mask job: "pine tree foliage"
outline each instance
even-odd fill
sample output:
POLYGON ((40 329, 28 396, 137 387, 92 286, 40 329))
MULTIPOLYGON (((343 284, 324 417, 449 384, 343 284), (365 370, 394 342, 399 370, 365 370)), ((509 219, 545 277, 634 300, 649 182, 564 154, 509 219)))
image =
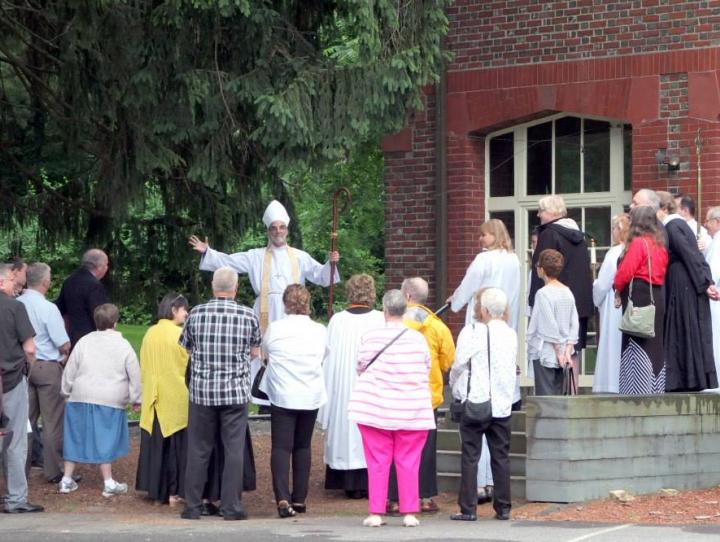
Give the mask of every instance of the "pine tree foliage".
POLYGON ((200 228, 217 238, 230 229, 242 228, 261 211, 260 183, 269 181, 272 193, 284 190, 277 179, 283 171, 339 158, 370 135, 400 128, 407 110, 419 106, 420 86, 433 82, 441 56, 441 39, 447 28, 443 1, 299 1, 189 0, 144 1, 4 0, 0 2, 0 168, 3 184, 1 227, 21 224, 30 216, 40 216, 41 231, 51 239, 65 235, 84 236, 87 242, 106 243, 117 236, 117 228, 133 205, 141 205, 150 189, 160 195, 166 213, 153 219, 154 225, 181 230, 200 228))

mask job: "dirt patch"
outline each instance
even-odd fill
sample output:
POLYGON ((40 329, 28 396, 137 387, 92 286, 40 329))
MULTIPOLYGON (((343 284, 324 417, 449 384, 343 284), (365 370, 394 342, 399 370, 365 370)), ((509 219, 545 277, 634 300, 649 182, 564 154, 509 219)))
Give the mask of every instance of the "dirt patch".
MULTIPOLYGON (((685 491, 674 497, 640 496, 630 503, 601 500, 577 504, 562 505, 542 503, 514 502, 513 520, 567 521, 658 524, 720 524, 720 488, 705 490, 685 491)), ((181 508, 171 508, 166 505, 156 505, 145 497, 144 493, 133 490, 139 447, 139 436, 137 430, 131 432, 131 453, 114 464, 114 478, 127 483, 131 489, 127 495, 107 499, 101 496, 102 478, 97 467, 79 464, 77 472, 84 477, 79 490, 69 495, 58 494, 56 485, 46 483, 41 470, 32 469, 30 476, 30 501, 44 506, 48 512, 97 513, 114 514, 117 520, 124 516, 158 524, 178 515, 181 508)), ((367 513, 367 500, 347 500, 342 491, 324 491, 323 437, 321 431, 316 431, 313 440, 313 458, 309 498, 307 502, 308 513, 314 515, 344 515, 362 517, 367 513)), ((243 502, 251 518, 276 516, 270 473, 270 436, 268 422, 254 422, 252 428, 257 470, 257 491, 243 493, 243 502)), ((456 494, 442 493, 436 499, 442 517, 457 511, 456 494)), ((494 513, 490 503, 477 508, 480 518, 491 518, 494 513)))

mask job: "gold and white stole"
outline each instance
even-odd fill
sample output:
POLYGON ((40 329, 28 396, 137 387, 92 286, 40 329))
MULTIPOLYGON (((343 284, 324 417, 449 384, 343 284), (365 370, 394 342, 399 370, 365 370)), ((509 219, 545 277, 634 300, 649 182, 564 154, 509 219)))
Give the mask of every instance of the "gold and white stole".
MULTIPOLYGON (((269 285, 272 269, 272 249, 268 246, 265 252, 263 265, 261 289, 260 294, 260 323, 261 333, 264 333, 269 323, 269 304, 268 300, 269 290, 269 285)), ((300 283, 300 276, 296 250, 288 245, 286 245, 290 264, 293 283, 300 283)))

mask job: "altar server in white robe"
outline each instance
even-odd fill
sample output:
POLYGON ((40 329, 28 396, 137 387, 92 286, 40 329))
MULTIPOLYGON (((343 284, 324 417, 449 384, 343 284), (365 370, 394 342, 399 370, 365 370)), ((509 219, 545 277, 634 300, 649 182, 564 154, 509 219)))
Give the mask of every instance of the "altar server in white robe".
MULTIPOLYGON (((705 226, 712 240, 706 258, 710 267, 712 278, 716 285, 720 283, 720 205, 709 209, 707 213, 705 226)), ((716 302, 710 301, 710 307, 713 335, 712 339, 713 345, 714 360, 718 376, 720 374, 720 302, 716 302)), ((714 391, 720 393, 720 387, 713 390, 714 391)))
MULTIPOLYGON (((262 219, 267 229, 268 246, 231 254, 226 254, 210 248, 207 237, 204 241, 193 235, 188 239, 192 248, 202 254, 199 268, 204 271, 213 271, 224 266, 230 267, 240 274, 247 274, 256 296, 254 310, 260 321, 262 333, 266 330, 268 324, 285 316, 285 312, 282 297, 287 286, 294 283, 304 285, 306 281, 322 286, 330 286, 330 263, 340 260, 337 252, 330 253, 328 262, 322 265, 304 251, 290 247, 287 243, 288 227, 290 219, 285 207, 275 199, 268 204, 262 219)), ((251 367, 253 379, 260 367, 260 360, 254 360, 251 367)), ((339 274, 336 268, 334 283, 339 282, 339 274)), ((268 404, 267 401, 253 400, 260 404, 268 404)))
POLYGON ((349 498, 367 498, 367 470, 361 436, 356 423, 348 421, 348 403, 357 378, 357 356, 361 338, 368 330, 384 326, 384 313, 373 309, 376 302, 376 293, 374 279, 365 273, 351 276, 345 286, 348 305, 347 310, 334 314, 328 325, 328 348, 323 366, 326 386, 328 391, 328 401, 321 409, 317 419, 325 433, 324 459, 326 467, 325 489, 343 489, 349 498))
POLYGON ((623 252, 629 229, 630 220, 628 215, 620 214, 612 218, 612 238, 613 246, 609 249, 604 258, 596 279, 593 284, 593 301, 599 311, 600 329, 595 371, 593 381, 593 393, 619 393, 619 371, 621 351, 622 334, 619 329, 622 317, 622 309, 615 306, 615 293, 613 287, 614 278, 617 270, 618 260, 623 252))
MULTIPOLYGON (((465 325, 470 325, 476 321, 474 296, 479 290, 492 287, 501 289, 508 297, 509 324, 517 333, 519 320, 520 262, 513 249, 512 241, 503 222, 497 219, 491 219, 480 225, 480 243, 483 251, 478 254, 468 268, 459 286, 448 300, 453 312, 458 312, 462 307, 467 306, 466 312, 465 325)), ((491 502, 493 482, 490 464, 490 454, 485 437, 483 435, 481 455, 478 466, 478 503, 491 502)), ((517 380, 513 400, 514 404, 522 398, 517 380)))

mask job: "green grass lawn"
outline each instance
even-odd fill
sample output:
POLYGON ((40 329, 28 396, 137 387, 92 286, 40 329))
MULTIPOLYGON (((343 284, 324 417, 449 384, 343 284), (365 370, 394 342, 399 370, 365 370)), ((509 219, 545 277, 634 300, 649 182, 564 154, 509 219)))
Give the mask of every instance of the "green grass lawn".
POLYGON ((122 324, 118 324, 117 328, 122 334, 132 345, 137 355, 139 356, 140 348, 142 340, 149 326, 141 325, 122 324))

